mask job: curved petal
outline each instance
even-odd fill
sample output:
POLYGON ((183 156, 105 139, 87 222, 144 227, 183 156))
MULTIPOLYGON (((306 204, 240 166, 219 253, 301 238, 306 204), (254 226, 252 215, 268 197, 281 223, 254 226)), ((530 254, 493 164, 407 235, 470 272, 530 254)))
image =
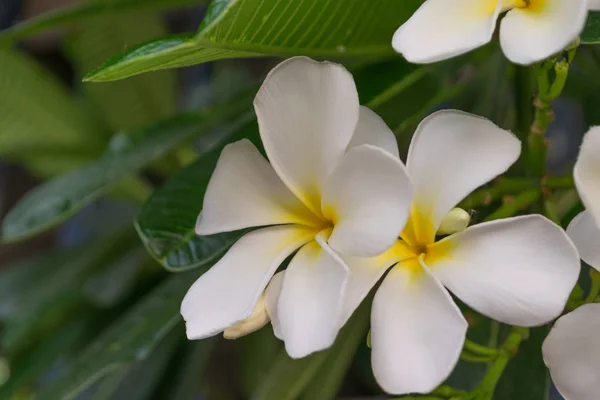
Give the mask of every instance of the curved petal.
POLYGON ((398 146, 396 138, 394 134, 380 116, 370 109, 364 106, 360 106, 359 119, 353 136, 348 147, 348 149, 362 145, 367 144, 382 148, 398 158, 400 158, 398 146))
POLYGON ((448 293, 426 268, 422 268, 417 259, 412 259, 399 264, 391 270, 376 293, 374 300, 371 321, 372 367, 376 380, 385 391, 394 394, 421 393, 429 393, 445 380, 454 368, 462 349, 468 324, 448 293))
POLYGON ((600 10, 600 0, 589 0, 588 3, 588 9, 591 10, 600 10))
POLYGON ((594 218, 597 226, 600 226, 600 127, 592 127, 585 136, 583 141, 577 161, 574 168, 574 179, 579 194, 587 210, 594 218))
POLYGON ((413 207, 411 218, 421 231, 419 242, 431 242, 444 216, 457 204, 473 190, 491 180, 508 169, 519 157, 521 145, 518 139, 509 132, 498 127, 486 119, 455 110, 445 110, 433 114, 422 121, 412 139, 407 160, 408 173, 414 186, 413 207))
POLYGON ((592 267, 600 271, 600 230, 589 212, 585 211, 578 215, 572 220, 567 229, 567 233, 577 248, 581 259, 592 267))
POLYGON ((207 235, 258 226, 295 223, 311 225, 317 217, 308 210, 286 187, 266 160, 249 140, 245 139, 226 146, 222 152, 209 182, 204 198, 203 208, 196 225, 196 233, 200 235, 207 235))
POLYGON ((283 340, 283 336, 281 330, 281 326, 279 321, 278 308, 278 304, 284 277, 285 271, 280 271, 273 276, 265 291, 265 305, 272 324, 274 334, 278 339, 283 340))
POLYGON ((450 291, 467 304, 479 312, 504 323, 521 326, 534 326, 544 324, 560 315, 579 276, 580 262, 576 249, 564 231, 558 226, 540 215, 530 215, 480 224, 448 237, 430 247, 425 261, 435 275, 450 291))
POLYGON ((396 241, 389 250, 376 257, 362 258, 341 255, 341 257, 348 267, 350 272, 344 298, 343 326, 383 275, 392 265, 410 258, 414 258, 415 254, 401 241, 396 241))
POLYGON ((393 38, 392 44, 395 50, 403 55, 409 61, 415 63, 430 63, 450 58, 467 52, 490 42, 502 7, 502 1, 493 2, 478 0, 427 0, 423 4, 404 25, 397 30, 393 38))
POLYGON ((339 165, 327 179, 323 193, 323 214, 335 224, 328 243, 336 250, 345 254, 365 257, 378 255, 385 251, 396 241, 406 222, 410 207, 412 188, 404 166, 400 160, 381 148, 370 145, 363 145, 351 149, 344 157, 339 165))
POLYGON ((517 64, 528 65, 542 60, 561 51, 577 38, 582 31, 588 14, 587 0, 545 0, 544 2, 538 1, 525 8, 515 8, 509 11, 502 21, 500 29, 500 41, 503 50, 508 59, 517 64))
POLYGON ((295 195, 316 213, 320 212, 320 195, 324 180, 337 164, 343 155, 350 141, 357 124, 359 112, 358 94, 351 74, 341 65, 329 63, 319 63, 305 57, 294 57, 281 63, 270 72, 256 96, 254 103, 262 140, 268 157, 277 173, 295 195))
POLYGON ((276 226, 253 231, 240 238, 220 260, 191 286, 181 304, 181 314, 186 322, 188 339, 200 339, 212 336, 241 321, 250 317, 258 300, 278 266, 294 251, 316 235, 313 230, 296 226, 276 226))
POLYGON ((316 241, 312 241, 300 249, 289 264, 284 278, 280 296, 278 314, 287 353, 293 358, 301 358, 313 353, 330 347, 334 342, 338 332, 341 327, 342 303, 348 275, 348 269, 343 262, 327 245, 323 234, 319 234, 316 241))
POLYGON ((542 348, 544 360, 550 371, 552 379, 560 393, 568 400, 597 400, 600 392, 600 347, 597 342, 600 335, 600 304, 587 304, 562 317, 557 321, 544 342, 542 348))

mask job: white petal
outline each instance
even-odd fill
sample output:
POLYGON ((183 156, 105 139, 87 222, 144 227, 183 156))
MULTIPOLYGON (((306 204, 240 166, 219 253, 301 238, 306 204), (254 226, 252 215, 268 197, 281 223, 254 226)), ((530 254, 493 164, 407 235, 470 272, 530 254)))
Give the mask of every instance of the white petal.
POLYGON ((479 312, 504 323, 521 326, 534 326, 544 324, 560 315, 579 276, 580 264, 575 247, 560 227, 540 215, 530 215, 480 224, 448 237, 430 247, 425 261, 435 275, 450 291, 467 304, 479 312))
POLYGON ((421 268, 417 260, 413 259, 399 264, 390 271, 375 295, 371 320, 372 366, 376 380, 385 391, 394 394, 419 393, 429 393, 445 380, 453 369, 459 357, 466 334, 467 324, 460 311, 448 293, 434 277, 425 269, 421 268))
POLYGON ((365 257, 378 255, 390 247, 397 239, 407 220, 411 201, 412 188, 404 166, 400 160, 381 148, 370 145, 363 145, 349 150, 339 165, 327 179, 323 194, 323 214, 334 222, 334 229, 328 243, 338 251, 345 254, 365 257))
POLYGON ((576 39, 583 29, 588 14, 587 0, 546 0, 539 6, 533 5, 529 8, 515 8, 509 11, 502 21, 500 29, 500 41, 503 50, 508 59, 517 64, 528 65, 546 58, 559 52, 576 39))
POLYGON ((381 117, 376 114, 375 112, 364 106, 360 106, 359 120, 355 131, 348 148, 356 147, 364 144, 368 144, 379 147, 387 151, 393 155, 399 158, 399 151, 397 141, 394 134, 381 117))
POLYGON ((447 110, 434 113, 422 121, 412 139, 407 160, 407 169, 414 187, 413 203, 423 220, 420 225, 427 225, 428 236, 432 239, 445 215, 457 204, 473 190, 504 172, 516 161, 520 153, 521 145, 518 139, 509 132, 501 129, 486 119, 455 110, 447 110))
POLYGON ((268 315, 271 319, 274 335, 279 339, 283 340, 283 337, 279 320, 278 309, 278 304, 284 277, 285 271, 282 271, 275 274, 272 278, 265 291, 265 303, 268 315))
POLYGON ((409 20, 396 31, 392 43, 395 50, 403 55, 409 61, 415 63, 429 63, 446 59, 462 54, 488 43, 492 37, 502 4, 479 0, 427 0, 413 15, 409 20))
POLYGON ((292 223, 309 224, 316 218, 289 190, 279 178, 267 161, 250 141, 245 139, 226 146, 222 152, 207 188, 204 199, 203 208, 196 225, 196 233, 200 235, 207 235, 257 226, 292 223))
POLYGON ((587 304, 560 318, 556 323, 542 346, 544 361, 550 370, 552 379, 560 393, 568 400, 597 400, 600 392, 600 344, 597 340, 600 336, 600 304, 587 304))
POLYGON ((278 266, 295 250, 315 236, 314 231, 296 226, 276 226, 253 231, 240 238, 223 257, 223 258, 193 284, 183 300, 180 311, 186 323, 188 339, 200 339, 214 335, 247 318, 252 314, 256 303, 278 266))
POLYGON ((275 170, 293 193, 315 212, 320 210, 320 193, 325 179, 342 157, 351 139, 357 124, 359 112, 358 94, 351 74, 341 65, 329 63, 319 63, 304 57, 294 57, 283 62, 273 69, 265 80, 256 97, 254 103, 262 140, 267 154, 275 170))
POLYGON ((287 353, 293 358, 301 358, 313 353, 330 347, 334 342, 341 325, 342 303, 349 270, 328 246, 320 234, 316 241, 312 241, 301 248, 291 261, 286 271, 280 296, 278 314, 287 353))
POLYGON ((594 217, 597 226, 600 226, 600 127, 592 127, 584 138, 577 161, 574 168, 574 177, 576 186, 580 196, 588 212, 594 217))
POLYGON ((567 233, 575 245, 582 260, 594 268, 600 271, 600 230, 589 212, 585 211, 578 215, 572 220, 567 229, 567 233))
POLYGON ((591 10, 600 10, 600 0, 589 0, 588 3, 588 9, 591 10))
POLYGON ((400 261, 415 257, 414 252, 413 254, 402 241, 396 241, 390 249, 377 257, 361 258, 341 255, 341 257, 348 267, 350 272, 344 298, 344 314, 342 326, 344 325, 378 281, 388 268, 400 261))

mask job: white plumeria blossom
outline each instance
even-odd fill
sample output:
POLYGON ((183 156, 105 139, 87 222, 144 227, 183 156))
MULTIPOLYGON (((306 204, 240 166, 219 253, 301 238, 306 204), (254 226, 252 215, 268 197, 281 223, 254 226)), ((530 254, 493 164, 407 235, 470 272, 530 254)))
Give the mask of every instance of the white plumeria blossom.
MULTIPOLYGON (((360 106, 352 75, 340 65, 316 62, 303 56, 286 60, 270 72, 254 101, 261 138, 270 164, 247 139, 231 144, 223 150, 205 193, 203 208, 196 226, 196 234, 207 235, 253 227, 262 227, 242 236, 221 259, 192 285, 182 302, 181 313, 186 322, 189 339, 201 339, 237 326, 254 328, 252 324, 238 324, 250 318, 267 285, 283 261, 296 251, 284 275, 276 277, 265 293, 265 307, 270 317, 277 313, 275 324, 279 336, 285 338, 286 350, 291 357, 297 358, 330 347, 342 324, 342 299, 348 279, 348 268, 340 258, 341 254, 369 257, 382 253, 394 243, 407 220, 412 190, 403 165, 397 156, 398 148, 383 149, 391 143, 385 123, 369 109, 360 106)), ((265 316, 258 311, 259 321, 263 324, 265 316)), ((391 146, 397 145, 392 137, 391 146)))
POLYGON ((511 218, 475 225, 436 242, 436 232, 449 211, 473 190, 507 170, 519 156, 521 147, 517 138, 487 120, 457 111, 440 111, 421 122, 412 140, 406 165, 414 192, 409 219, 400 237, 391 249, 377 257, 365 258, 342 256, 351 272, 346 293, 344 320, 348 318, 383 275, 392 266, 375 295, 371 318, 372 367, 377 381, 384 390, 392 394, 429 393, 447 378, 458 360, 465 338, 467 323, 448 291, 479 312, 504 323, 522 326, 542 325, 560 315, 577 280, 580 269, 579 257, 573 244, 561 228, 543 216, 535 215, 511 218))
MULTIPOLYGON (((600 304, 589 304, 581 307, 558 320, 543 344, 544 361, 550 370, 554 382, 560 393, 568 400, 598 400, 600 391, 600 324, 600 304)), ((585 137, 574 170, 575 183, 586 210, 574 218, 568 227, 567 232, 578 249, 582 260, 600 272, 600 127, 593 127, 585 137)))
POLYGON ((600 1, 576 0, 426 0, 407 22, 398 29, 393 38, 393 47, 409 61, 415 63, 430 63, 450 58, 465 53, 490 42, 501 12, 508 11, 500 23, 500 44, 508 59, 517 64, 528 65, 542 60, 562 50, 577 38, 584 28, 589 9, 594 9, 600 7, 600 1))

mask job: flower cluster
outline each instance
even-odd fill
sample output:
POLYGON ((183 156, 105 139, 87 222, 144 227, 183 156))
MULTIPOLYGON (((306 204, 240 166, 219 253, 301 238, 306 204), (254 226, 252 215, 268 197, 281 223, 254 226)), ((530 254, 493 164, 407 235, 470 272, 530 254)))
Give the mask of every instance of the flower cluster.
MULTIPOLYGON (((231 144, 223 150, 206 192, 196 231, 199 236, 251 228, 213 267, 193 284, 180 307, 191 340, 222 333, 231 339, 251 332, 271 321, 275 335, 284 341, 289 356, 299 358, 331 346, 342 326, 375 285, 382 281, 374 297, 371 316, 373 371, 380 385, 389 393, 427 393, 445 380, 459 359, 468 324, 450 293, 477 311, 507 324, 536 327, 560 316, 581 270, 576 248, 561 228, 541 215, 531 215, 466 226, 469 220, 459 210, 459 225, 446 222, 458 213, 454 207, 472 191, 506 171, 519 157, 522 146, 516 137, 485 119, 457 111, 439 111, 422 121, 412 139, 406 163, 402 163, 394 134, 374 112, 360 105, 352 76, 342 66, 298 57, 283 62, 268 75, 254 102, 262 143, 269 162, 249 140, 231 144), (288 260, 286 269, 275 273, 288 260)), ((423 7, 431 7, 441 2, 430 0, 423 7)))

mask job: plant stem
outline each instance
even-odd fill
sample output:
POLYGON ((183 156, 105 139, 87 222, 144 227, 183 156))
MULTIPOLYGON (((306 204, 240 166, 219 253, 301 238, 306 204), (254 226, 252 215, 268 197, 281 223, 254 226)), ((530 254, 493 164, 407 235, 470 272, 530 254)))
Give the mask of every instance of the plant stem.
POLYGON ((496 211, 489 215, 485 220, 485 222, 513 216, 522 210, 528 207, 537 201, 541 196, 541 189, 530 189, 523 192, 514 197, 506 196, 503 201, 503 205, 499 207, 496 211))
POLYGON ((478 344, 467 339, 464 344, 464 349, 474 354, 492 356, 497 356, 499 352, 497 348, 492 348, 478 344))

